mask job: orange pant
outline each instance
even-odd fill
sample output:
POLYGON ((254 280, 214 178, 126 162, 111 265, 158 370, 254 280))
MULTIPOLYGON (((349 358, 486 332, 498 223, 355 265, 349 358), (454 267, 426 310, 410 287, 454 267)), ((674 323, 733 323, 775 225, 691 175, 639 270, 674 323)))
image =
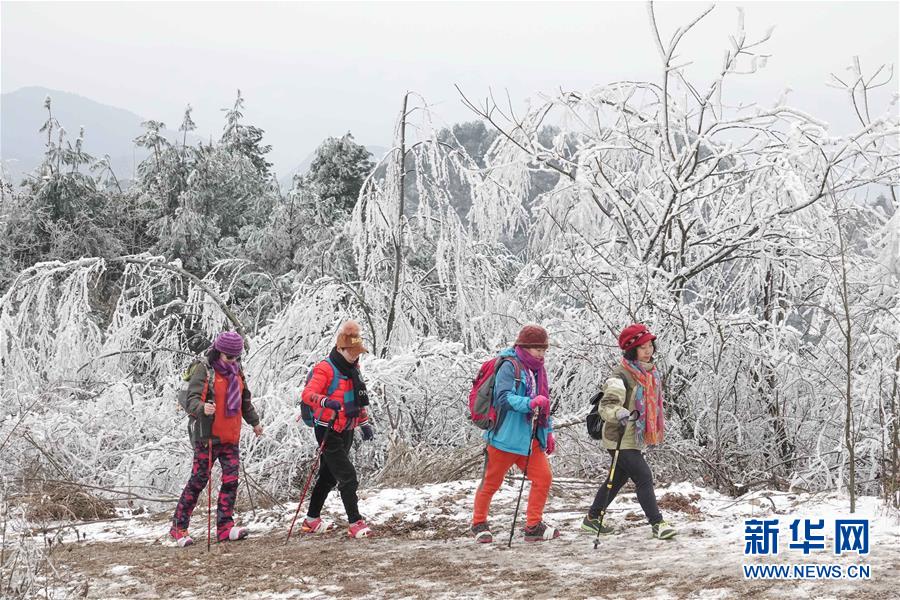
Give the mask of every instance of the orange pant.
MULTIPOLYGON (((527 456, 506 452, 489 445, 487 462, 482 481, 475 495, 474 512, 472 522, 476 524, 486 521, 492 497, 502 484, 504 477, 514 463, 524 472, 527 456)), ((541 522, 544 508, 552 481, 552 476, 547 456, 535 439, 532 448, 531 455, 528 461, 527 478, 532 484, 527 503, 526 518, 526 526, 533 526, 541 522)))

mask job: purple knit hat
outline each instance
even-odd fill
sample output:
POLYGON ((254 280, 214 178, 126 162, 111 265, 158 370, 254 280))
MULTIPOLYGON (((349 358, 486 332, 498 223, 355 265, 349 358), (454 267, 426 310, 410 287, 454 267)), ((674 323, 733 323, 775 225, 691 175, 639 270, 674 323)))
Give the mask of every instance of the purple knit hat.
POLYGON ((222 353, 234 356, 238 356, 242 353, 244 346, 244 342, 242 336, 236 332, 232 331, 226 331, 219 334, 214 343, 214 348, 222 353))

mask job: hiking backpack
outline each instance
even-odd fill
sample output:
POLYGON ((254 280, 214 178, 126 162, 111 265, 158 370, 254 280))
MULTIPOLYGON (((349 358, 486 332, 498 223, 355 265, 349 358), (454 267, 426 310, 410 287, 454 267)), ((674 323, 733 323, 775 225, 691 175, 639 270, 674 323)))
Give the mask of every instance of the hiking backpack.
POLYGON ((589 401, 590 409, 586 417, 586 425, 588 434, 592 439, 601 440, 603 436, 603 422, 599 414, 598 409, 603 397, 602 390, 592 396, 589 401))
MULTIPOLYGON (((313 408, 306 403, 301 401, 301 416, 303 423, 310 427, 315 427, 315 417, 313 408)), ((332 379, 327 391, 326 397, 330 397, 334 393, 338 386, 340 381, 340 377, 337 369, 330 358, 325 360, 332 369, 332 379)), ((306 379, 307 385, 313 376, 315 366, 309 368, 306 379)))
MULTIPOLYGON (((588 435, 593 439, 598 440, 602 440, 603 436, 603 427, 604 423, 599 414, 599 407, 604 395, 602 389, 591 397, 589 401, 590 409, 585 419, 588 435)), ((626 398, 627 396, 627 383, 623 378, 622 380, 626 387, 626 398)))
MULTIPOLYGON (((205 366, 202 360, 195 359, 182 374, 181 378, 183 382, 182 388, 177 393, 177 400, 180 407, 187 413, 187 403, 189 383, 197 368, 205 366)), ((214 374, 211 366, 206 365, 207 374, 204 386, 204 391, 208 392, 210 381, 214 381, 214 374)))
POLYGON ((200 418, 188 413, 188 393, 189 383, 197 368, 206 368, 207 373, 202 394, 209 395, 209 390, 210 382, 214 381, 214 373, 212 367, 204 364, 203 360, 195 359, 188 367, 181 376, 183 383, 182 387, 177 393, 177 401, 179 406, 187 413, 189 418, 188 425, 189 434, 192 434, 196 428, 197 438, 202 438, 211 436, 212 418, 205 415, 200 418))
POLYGON ((497 424, 497 415, 493 403, 493 392, 497 372, 503 362, 507 360, 511 361, 515 369, 515 378, 517 385, 521 380, 521 366, 518 360, 508 356, 491 358, 482 364, 472 384, 468 400, 468 418, 478 428, 484 430, 492 430, 497 424))

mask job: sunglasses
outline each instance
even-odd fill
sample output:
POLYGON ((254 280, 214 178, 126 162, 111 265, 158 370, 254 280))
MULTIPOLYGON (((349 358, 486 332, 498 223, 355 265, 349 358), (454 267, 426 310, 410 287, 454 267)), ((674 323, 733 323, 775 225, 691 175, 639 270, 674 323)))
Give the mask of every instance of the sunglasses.
POLYGON ((234 355, 223 353, 224 358, 228 360, 236 360, 238 357, 238 355, 234 355))

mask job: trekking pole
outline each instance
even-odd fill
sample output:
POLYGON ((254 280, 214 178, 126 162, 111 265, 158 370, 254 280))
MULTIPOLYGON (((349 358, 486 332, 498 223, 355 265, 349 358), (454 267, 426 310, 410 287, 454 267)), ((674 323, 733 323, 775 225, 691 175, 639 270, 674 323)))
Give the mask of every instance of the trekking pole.
MULTIPOLYGON (((606 502, 599 516, 599 522, 597 534, 593 543, 595 551, 599 546, 599 542, 600 532, 606 512, 611 501, 610 493, 621 446, 627 424, 621 431, 615 450, 611 466, 605 485, 607 489, 607 497, 606 502)), ((640 416, 639 411, 633 410, 629 415, 629 421, 634 423, 640 416)))
POLYGON ((211 548, 211 489, 213 482, 211 477, 212 467, 212 449, 211 436, 208 439, 208 481, 207 485, 208 495, 208 520, 207 543, 207 551, 210 552, 211 548))
POLYGON ((316 455, 310 469, 310 471, 300 497, 296 511, 291 523, 286 540, 286 544, 290 539, 295 523, 298 516, 313 476, 318 469, 321 460, 321 456, 329 434, 337 417, 338 413, 336 412, 329 422, 328 427, 322 440, 318 447, 316 455))
POLYGON ((508 548, 510 548, 514 533, 521 499, 523 493, 525 481, 527 477, 527 472, 531 454, 533 442, 536 436, 537 429, 539 409, 537 409, 532 413, 531 424, 531 436, 530 436, 525 466, 523 472, 522 482, 518 496, 508 544, 508 548))

